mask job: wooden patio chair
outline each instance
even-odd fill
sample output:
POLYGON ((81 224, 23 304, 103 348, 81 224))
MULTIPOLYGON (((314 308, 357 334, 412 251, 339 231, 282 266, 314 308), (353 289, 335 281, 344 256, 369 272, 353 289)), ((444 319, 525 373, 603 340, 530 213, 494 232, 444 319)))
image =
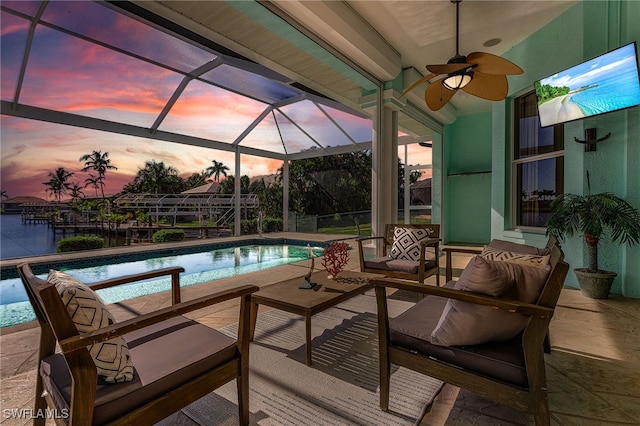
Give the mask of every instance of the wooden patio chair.
POLYGON ((440 279, 439 252, 439 240, 440 226, 436 224, 386 224, 384 236, 372 237, 362 237, 357 240, 359 251, 360 268, 362 272, 368 272, 382 274, 387 277, 411 280, 424 284, 425 279, 435 274, 438 287, 440 279), (364 258, 363 242, 382 241, 383 245, 383 256, 368 260, 364 258))
MULTIPOLYGON (((56 276, 56 282, 45 281, 35 276, 27 263, 17 266, 41 329, 35 404, 35 413, 53 413, 57 425, 154 424, 232 380, 237 379, 239 422, 244 425, 249 423, 248 399, 249 327, 251 294, 258 290, 258 286, 246 285, 180 303, 179 274, 184 268, 168 268, 104 281, 88 285, 70 285, 66 282, 75 279, 56 276), (90 295, 95 290, 171 274, 173 302, 171 306, 118 323, 113 322, 103 305, 95 304, 90 295), (239 331, 236 339, 182 316, 189 312, 239 298, 239 331), (79 332, 84 326, 80 313, 89 311, 95 307, 95 316, 101 315, 103 326, 93 331, 79 332), (82 299, 88 296, 90 305, 82 299), (55 353, 57 343, 61 351, 55 353), (112 371, 117 373, 115 377, 110 376, 112 371), (70 315, 70 308, 77 307, 70 315)), ((46 415, 33 420, 35 425, 45 425, 46 415)))
MULTIPOLYGON (((550 322, 568 270, 568 264, 563 260, 564 255, 554 238, 546 247, 550 249, 549 272, 537 279, 541 286, 540 293, 534 292, 528 296, 533 303, 502 296, 488 295, 461 289, 452 281, 443 287, 424 286, 411 282, 394 279, 373 280, 378 304, 380 374, 380 405, 383 410, 388 410, 391 369, 391 363, 441 380, 506 405, 531 412, 537 425, 550 425, 544 357, 544 344, 550 322), (502 319, 491 322, 477 321, 480 326, 498 330, 505 324, 509 326, 521 320, 523 329, 513 337, 469 344, 446 345, 434 338, 434 331, 444 323, 443 312, 452 310, 450 300, 466 302, 465 306, 458 304, 455 309, 470 311, 475 305, 493 314, 498 312, 502 319), (390 288, 421 292, 428 295, 407 311, 393 319, 389 319, 387 305, 387 290, 390 288)), ((523 285, 522 290, 527 291, 531 276, 540 273, 536 268, 519 266, 505 265, 512 262, 486 262, 491 268, 519 270, 528 275, 519 275, 523 285)), ((473 330, 474 324, 452 324, 474 339, 480 332, 473 330)), ((478 280, 482 285, 490 286, 491 277, 485 282, 478 280)), ((474 262, 482 263, 478 256, 474 262)), ((480 276, 475 270, 476 278, 480 276)))

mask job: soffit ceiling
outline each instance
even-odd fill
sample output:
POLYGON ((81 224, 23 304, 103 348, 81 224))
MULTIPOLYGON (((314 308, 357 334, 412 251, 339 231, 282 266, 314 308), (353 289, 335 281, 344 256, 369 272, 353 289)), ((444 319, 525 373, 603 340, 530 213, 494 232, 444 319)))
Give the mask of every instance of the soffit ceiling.
MULTIPOLYGON (((455 5, 448 0, 402 1, 311 1, 278 0, 259 3, 353 62, 367 75, 384 82, 394 79, 403 69, 413 70, 413 74, 407 77, 415 80, 426 73, 425 64, 446 63, 455 53, 456 26, 455 21, 455 5)), ((257 21, 265 16, 255 12, 255 2, 141 1, 140 5, 214 39, 223 45, 230 44, 247 57, 292 77, 309 87, 350 106, 357 106, 360 100, 362 85, 356 84, 325 61, 309 55, 308 50, 268 28, 270 23, 257 21), (245 9, 238 4, 253 4, 245 9)), ((556 0, 504 1, 464 0, 460 5, 460 53, 464 55, 476 51, 480 51, 501 55, 575 4, 579 0, 556 0), (497 46, 485 47, 483 43, 491 39, 501 39, 497 46)), ((441 123, 451 122, 457 116, 490 109, 491 102, 473 97, 461 91, 455 95, 448 110, 436 114, 427 109, 422 99, 423 85, 409 99, 441 123)))

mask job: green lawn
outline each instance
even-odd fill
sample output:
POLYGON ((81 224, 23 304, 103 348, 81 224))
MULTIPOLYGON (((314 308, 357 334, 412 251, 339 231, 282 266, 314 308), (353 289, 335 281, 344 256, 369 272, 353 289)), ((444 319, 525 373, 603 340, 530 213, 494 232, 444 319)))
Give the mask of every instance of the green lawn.
MULTIPOLYGON (((318 233, 329 234, 337 234, 358 235, 358 228, 355 226, 348 226, 346 227, 327 227, 318 229, 318 233)), ((364 235, 369 236, 371 235, 371 223, 365 224, 360 224, 360 235, 364 235)))

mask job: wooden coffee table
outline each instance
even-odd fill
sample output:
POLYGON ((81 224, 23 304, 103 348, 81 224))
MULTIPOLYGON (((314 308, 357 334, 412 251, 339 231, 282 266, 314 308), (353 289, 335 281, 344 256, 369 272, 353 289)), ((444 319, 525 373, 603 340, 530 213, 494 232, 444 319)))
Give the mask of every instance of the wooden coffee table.
POLYGON ((318 290, 297 288, 304 282, 304 277, 298 277, 267 286, 252 295, 251 330, 249 340, 253 341, 259 304, 266 305, 287 312, 300 315, 305 317, 306 335, 306 364, 311 366, 311 317, 316 314, 347 300, 372 288, 368 280, 376 278, 381 278, 385 276, 378 274, 350 271, 344 271, 338 276, 356 282, 346 283, 329 279, 326 271, 319 271, 312 274, 311 280, 321 286, 318 290))

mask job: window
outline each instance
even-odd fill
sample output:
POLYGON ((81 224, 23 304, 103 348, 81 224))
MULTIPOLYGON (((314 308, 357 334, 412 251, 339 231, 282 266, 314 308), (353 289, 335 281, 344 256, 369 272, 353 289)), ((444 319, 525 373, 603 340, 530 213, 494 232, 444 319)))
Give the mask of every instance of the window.
POLYGON ((514 125, 513 174, 514 180, 513 184, 515 223, 515 228, 538 227, 545 227, 550 214, 550 204, 559 195, 563 193, 564 147, 564 125, 542 128, 539 121, 535 95, 533 91, 515 99, 514 110, 514 125))

